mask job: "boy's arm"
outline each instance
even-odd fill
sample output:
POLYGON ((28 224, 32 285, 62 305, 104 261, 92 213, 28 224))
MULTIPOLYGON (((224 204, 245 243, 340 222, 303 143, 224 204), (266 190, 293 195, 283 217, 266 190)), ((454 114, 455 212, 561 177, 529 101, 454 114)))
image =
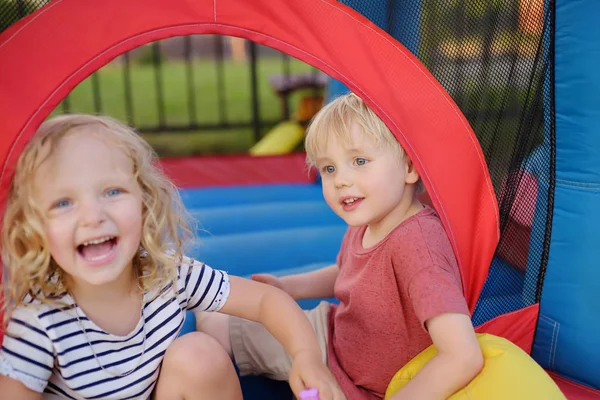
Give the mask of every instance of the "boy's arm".
POLYGON ((312 387, 317 388, 322 399, 344 399, 343 395, 331 373, 322 361, 322 354, 313 330, 305 314, 292 298, 277 288, 230 275, 230 293, 228 299, 221 309, 222 313, 236 316, 261 323, 283 346, 292 359, 292 369, 290 373, 290 385, 297 396, 301 390, 312 387))
POLYGON ((446 399, 454 393, 467 385, 483 368, 483 356, 469 316, 463 314, 447 313, 432 318, 425 323, 437 351, 437 355, 432 358, 415 377, 393 396, 389 400, 414 399, 424 400, 435 399, 446 399))
POLYGON ((272 275, 264 274, 256 274, 252 276, 253 280, 271 285, 279 288, 286 292, 295 300, 315 298, 325 298, 334 296, 334 288, 335 282, 339 273, 339 267, 335 264, 313 271, 301 274, 284 276, 278 278, 272 275))

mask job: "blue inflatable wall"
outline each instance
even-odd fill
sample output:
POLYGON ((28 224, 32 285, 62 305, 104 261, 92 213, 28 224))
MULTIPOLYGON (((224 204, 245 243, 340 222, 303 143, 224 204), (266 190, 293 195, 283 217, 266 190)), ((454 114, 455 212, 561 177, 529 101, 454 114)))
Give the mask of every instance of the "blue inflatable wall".
POLYGON ((555 117, 556 139, 556 180, 551 242, 541 301, 541 310, 532 355, 544 368, 591 387, 600 388, 600 359, 598 306, 600 302, 600 76, 598 69, 600 62, 600 3, 596 0, 556 0, 555 43, 555 117))

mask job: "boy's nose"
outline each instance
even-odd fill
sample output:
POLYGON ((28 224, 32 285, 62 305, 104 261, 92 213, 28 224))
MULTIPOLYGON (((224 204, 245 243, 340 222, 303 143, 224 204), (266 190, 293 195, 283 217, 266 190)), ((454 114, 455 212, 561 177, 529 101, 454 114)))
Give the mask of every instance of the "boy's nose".
POLYGON ((335 187, 339 189, 339 188, 350 187, 352 183, 351 176, 347 171, 343 170, 337 170, 336 173, 334 180, 335 187))

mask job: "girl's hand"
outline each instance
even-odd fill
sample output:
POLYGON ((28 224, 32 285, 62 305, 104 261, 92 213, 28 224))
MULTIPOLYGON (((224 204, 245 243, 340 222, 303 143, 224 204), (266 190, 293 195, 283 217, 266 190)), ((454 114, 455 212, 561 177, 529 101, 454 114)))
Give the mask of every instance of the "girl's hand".
POLYGON ((309 350, 301 350, 292 357, 292 364, 289 375, 289 384, 296 397, 299 397, 300 392, 309 388, 317 388, 319 395, 319 400, 346 400, 346 398, 341 390, 332 374, 323 362, 319 351, 309 350))

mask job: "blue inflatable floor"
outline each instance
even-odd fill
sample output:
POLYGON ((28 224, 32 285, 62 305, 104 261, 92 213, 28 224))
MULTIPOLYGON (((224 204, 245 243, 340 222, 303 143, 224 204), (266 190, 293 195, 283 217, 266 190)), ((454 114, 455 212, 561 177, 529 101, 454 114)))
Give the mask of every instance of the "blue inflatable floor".
MULTIPOLYGON (((264 272, 279 275, 285 275, 309 271, 334 263, 346 227, 345 223, 330 210, 323 199, 320 185, 316 184, 300 185, 265 185, 181 190, 184 203, 198 222, 198 240, 187 249, 187 254, 216 268, 228 271, 232 275, 247 277, 254 273, 264 272)), ((495 314, 495 308, 484 306, 488 303, 494 304, 494 298, 500 295, 510 296, 514 304, 520 304, 520 289, 523 284, 523 274, 501 260, 495 260, 489 273, 497 278, 487 283, 473 318, 476 324, 487 320, 495 314), (495 287, 496 282, 501 282, 502 286, 515 288, 515 292, 508 293, 495 287)), ((280 399, 293 399, 287 383, 273 381, 259 377, 241 377, 245 400, 280 399)), ((196 329, 193 313, 189 313, 182 334, 196 329)), ((299 302, 304 309, 309 309, 317 305, 320 299, 299 302)))
MULTIPOLYGON (((316 185, 266 185, 182 190, 181 194, 185 205, 198 222, 198 240, 187 249, 187 254, 215 268, 225 270, 234 275, 248 277, 253 273, 264 272, 281 275, 313 270, 334 263, 346 227, 345 223, 330 210, 323 199, 320 186, 316 185)), ((241 377, 241 382, 245 400, 283 399, 292 400, 293 396, 286 382, 279 382, 259 377, 241 377)), ((195 330, 195 317, 189 312, 181 334, 195 330)), ((300 301, 301 306, 306 309, 316 306, 321 299, 300 301)))

